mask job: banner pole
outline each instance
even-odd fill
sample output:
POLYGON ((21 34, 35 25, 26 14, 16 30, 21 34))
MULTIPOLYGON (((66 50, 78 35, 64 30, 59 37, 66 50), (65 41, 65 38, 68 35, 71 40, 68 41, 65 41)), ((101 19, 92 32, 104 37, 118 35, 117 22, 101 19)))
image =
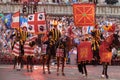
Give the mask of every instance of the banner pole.
POLYGON ((48 27, 47 18, 46 19, 47 16, 45 7, 44 9, 45 19, 47 31, 48 31, 48 27))

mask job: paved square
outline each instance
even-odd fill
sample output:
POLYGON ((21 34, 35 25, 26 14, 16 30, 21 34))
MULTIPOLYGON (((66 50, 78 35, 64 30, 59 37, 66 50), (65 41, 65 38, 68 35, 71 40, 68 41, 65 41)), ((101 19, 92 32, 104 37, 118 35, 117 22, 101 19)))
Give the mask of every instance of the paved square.
POLYGON ((12 67, 14 66, 10 65, 1 65, 0 68, 0 80, 120 80, 120 66, 109 66, 108 71, 109 79, 104 79, 100 77, 102 71, 102 67, 101 65, 97 66, 87 65, 88 75, 87 77, 83 77, 81 73, 79 73, 76 65, 66 65, 65 70, 65 76, 62 76, 60 71, 60 75, 58 77, 56 74, 56 65, 52 66, 51 67, 51 74, 48 74, 46 70, 46 74, 43 74, 42 71, 42 66, 40 65, 34 66, 34 71, 32 72, 27 72, 26 68, 26 64, 24 67, 25 68, 20 71, 14 70, 12 67))

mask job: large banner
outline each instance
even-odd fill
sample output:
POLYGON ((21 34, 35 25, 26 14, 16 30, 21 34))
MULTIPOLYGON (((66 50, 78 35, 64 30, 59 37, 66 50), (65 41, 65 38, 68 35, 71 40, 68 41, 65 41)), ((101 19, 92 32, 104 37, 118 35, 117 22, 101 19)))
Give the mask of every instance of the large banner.
POLYGON ((81 42, 77 47, 78 53, 78 62, 85 61, 91 61, 93 56, 91 46, 91 42, 87 41, 85 41, 81 42))
POLYGON ((95 4, 83 3, 85 4, 73 4, 73 10, 74 20, 75 26, 95 26, 95 4))
POLYGON ((34 14, 28 15, 28 25, 29 23, 28 31, 31 32, 36 33, 34 34, 46 33, 47 29, 46 26, 45 13, 41 12, 40 13, 36 13, 34 14))

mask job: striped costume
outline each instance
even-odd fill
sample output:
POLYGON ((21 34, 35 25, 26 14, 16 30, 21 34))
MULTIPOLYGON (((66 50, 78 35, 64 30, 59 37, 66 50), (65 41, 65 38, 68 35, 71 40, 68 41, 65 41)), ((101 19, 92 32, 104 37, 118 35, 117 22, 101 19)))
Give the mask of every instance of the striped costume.
POLYGON ((28 32, 24 31, 22 31, 21 34, 21 40, 25 42, 28 36, 28 32))
POLYGON ((60 31, 56 28, 52 29, 49 33, 49 36, 52 36, 53 41, 55 42, 52 48, 53 52, 52 50, 52 53, 55 58, 56 51, 57 43, 59 40, 61 36, 61 35, 60 31))
POLYGON ((99 30, 95 29, 93 30, 91 35, 93 36, 92 41, 92 48, 93 54, 93 58, 99 60, 100 59, 99 52, 100 40, 100 36, 101 34, 99 30))
POLYGON ((56 41, 58 41, 61 36, 61 34, 59 30, 57 29, 52 29, 49 33, 49 37, 51 35, 53 40, 56 41))

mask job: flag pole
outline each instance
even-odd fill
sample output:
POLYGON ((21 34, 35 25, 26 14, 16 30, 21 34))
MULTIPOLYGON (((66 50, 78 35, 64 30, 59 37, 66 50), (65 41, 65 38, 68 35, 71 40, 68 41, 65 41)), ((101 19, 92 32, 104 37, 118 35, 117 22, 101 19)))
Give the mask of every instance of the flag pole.
POLYGON ((46 16, 47 16, 45 7, 44 9, 45 19, 47 31, 50 31, 48 29, 48 25, 46 16))
POLYGON ((21 37, 21 35, 20 24, 20 8, 19 10, 19 30, 20 36, 19 41, 21 37))
POLYGON ((20 31, 20 8, 19 10, 19 33, 20 31))

